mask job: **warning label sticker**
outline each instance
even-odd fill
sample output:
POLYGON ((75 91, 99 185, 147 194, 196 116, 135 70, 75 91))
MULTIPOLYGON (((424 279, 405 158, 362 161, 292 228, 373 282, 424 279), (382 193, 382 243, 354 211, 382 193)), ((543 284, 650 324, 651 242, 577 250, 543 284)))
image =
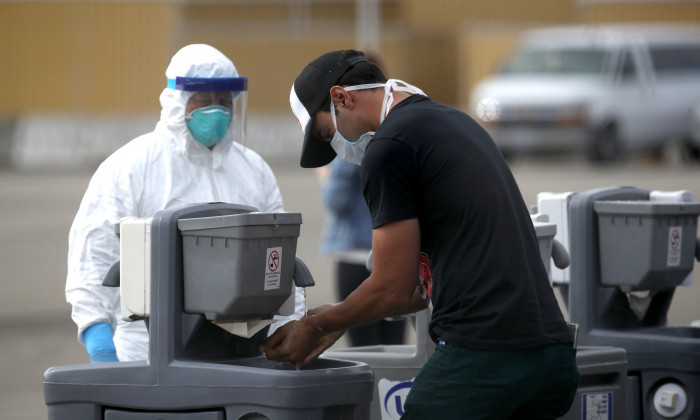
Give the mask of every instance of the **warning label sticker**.
POLYGON ((599 393, 595 394, 582 394, 582 420, 612 420, 612 393, 599 393))
POLYGON ((682 228, 678 226, 673 226, 669 228, 668 250, 667 255, 667 266, 670 267, 676 266, 680 266, 681 262, 681 252, 682 232, 682 228))
POLYGON ((279 289, 281 284, 281 279, 282 247, 275 247, 273 248, 267 248, 266 255, 266 262, 265 279, 264 290, 268 290, 279 289))

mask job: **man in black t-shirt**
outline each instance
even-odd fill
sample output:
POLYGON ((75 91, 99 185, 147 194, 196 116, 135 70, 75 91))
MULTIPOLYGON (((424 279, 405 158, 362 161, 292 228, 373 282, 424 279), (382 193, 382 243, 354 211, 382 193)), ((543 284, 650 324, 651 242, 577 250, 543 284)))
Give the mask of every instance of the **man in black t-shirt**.
POLYGON ((360 166, 360 182, 372 216, 374 265, 370 277, 341 303, 314 308, 304 320, 285 325, 260 347, 270 359, 304 364, 328 348, 347 328, 391 316, 414 312, 432 303, 431 335, 438 347, 417 377, 405 403, 404 419, 506 419, 510 418, 553 419, 566 413, 575 395, 578 377, 571 336, 556 301, 539 254, 535 231, 514 177, 488 134, 466 114, 431 100, 419 89, 398 80, 387 80, 376 66, 366 61, 362 53, 350 50, 328 52, 309 64, 295 81, 290 97, 292 108, 305 133, 300 166, 317 167, 329 163, 336 155, 360 166), (419 285, 419 260, 423 282, 419 285))

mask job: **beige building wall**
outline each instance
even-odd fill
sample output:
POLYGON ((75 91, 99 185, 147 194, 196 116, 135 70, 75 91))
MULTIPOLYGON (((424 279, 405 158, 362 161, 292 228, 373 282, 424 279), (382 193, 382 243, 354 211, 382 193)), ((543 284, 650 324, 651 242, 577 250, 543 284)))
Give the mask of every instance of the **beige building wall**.
MULTIPOLYGON (((356 48, 355 0, 350 0, 298 3, 282 1, 276 2, 236 2, 203 4, 193 1, 183 7, 181 27, 181 37, 184 43, 207 43, 219 49, 232 59, 240 75, 249 77, 249 108, 251 112, 289 112, 289 93, 295 78, 308 62, 327 51, 356 48)), ((396 13, 395 2, 389 1, 382 8, 382 15, 390 21, 382 24, 382 58, 387 69, 398 68, 404 63, 405 45, 407 37, 393 20, 396 13)))
POLYGON ((90 2, 68 1, 28 2, 0 2, 0 81, 0 115, 13 115, 27 113, 73 113, 134 112, 159 108, 157 98, 165 83, 164 70, 173 51, 174 31, 178 21, 177 6, 172 2, 90 2))
POLYGON ((508 21, 512 22, 529 21, 552 22, 572 21, 576 19, 577 5, 576 0, 502 0, 480 1, 447 0, 437 1, 412 0, 403 0, 402 5, 402 18, 413 28, 419 29, 426 28, 437 29, 444 32, 453 32, 461 26, 465 20, 478 21, 508 21))
MULTIPOLYGON (((251 111, 286 111, 289 89, 293 79, 307 62, 327 50, 352 48, 356 46, 355 0, 265 1, 193 1, 0 1, 0 117, 28 113, 124 113, 153 112, 159 109, 157 98, 165 83, 164 71, 173 53, 184 44, 200 42, 208 43, 220 49, 234 60, 241 74, 249 77, 251 111)), ((459 0, 383 0, 381 4, 381 54, 389 74, 420 86, 435 99, 452 105, 463 106, 474 83, 495 69, 510 49, 520 30, 540 25, 628 21, 657 21, 700 22, 700 3, 692 0, 662 1, 502 0, 479 2, 459 0)))
POLYGON ((592 2, 581 8, 580 18, 582 23, 636 22, 690 22, 700 23, 700 2, 692 0, 677 0, 673 1, 649 1, 627 2, 592 2))

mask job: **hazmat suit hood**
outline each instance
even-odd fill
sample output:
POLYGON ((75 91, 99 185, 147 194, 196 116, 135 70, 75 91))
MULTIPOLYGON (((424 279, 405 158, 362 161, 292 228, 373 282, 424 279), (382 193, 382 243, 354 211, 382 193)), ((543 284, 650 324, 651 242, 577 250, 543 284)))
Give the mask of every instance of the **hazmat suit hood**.
MULTIPOLYGON (((178 77, 217 78, 229 78, 238 77, 238 72, 232 61, 215 48, 204 44, 192 44, 182 48, 173 56, 165 74, 167 79, 174 79, 178 77)), ((187 102, 195 92, 169 88, 165 87, 160 96, 160 102, 162 107, 160 119, 155 130, 162 136, 176 143, 175 147, 179 151, 187 154, 191 157, 208 152, 207 148, 195 140, 187 126, 186 118, 186 110, 187 102)), ((234 116, 226 133, 220 142, 213 149, 229 149, 234 139, 236 131, 233 126, 237 123, 235 116, 236 100, 234 95, 234 116)))

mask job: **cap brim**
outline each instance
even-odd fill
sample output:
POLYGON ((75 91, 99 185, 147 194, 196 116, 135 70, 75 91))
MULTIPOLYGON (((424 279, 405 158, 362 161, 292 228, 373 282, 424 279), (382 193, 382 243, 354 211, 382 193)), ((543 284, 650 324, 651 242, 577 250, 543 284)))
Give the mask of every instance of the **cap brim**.
POLYGON ((345 72, 359 62, 365 62, 366 58, 361 54, 346 58, 343 50, 325 53, 307 65, 295 80, 290 93, 290 102, 292 110, 305 133, 300 162, 301 167, 312 168, 323 166, 331 162, 337 156, 330 144, 314 135, 313 130, 315 116, 328 96, 329 91, 345 72))
POLYGON ((314 168, 324 166, 330 163, 337 155, 330 145, 330 143, 322 140, 315 136, 312 129, 315 119, 315 115, 310 118, 310 119, 306 128, 304 131, 304 138, 300 162, 300 166, 303 168, 314 168))

